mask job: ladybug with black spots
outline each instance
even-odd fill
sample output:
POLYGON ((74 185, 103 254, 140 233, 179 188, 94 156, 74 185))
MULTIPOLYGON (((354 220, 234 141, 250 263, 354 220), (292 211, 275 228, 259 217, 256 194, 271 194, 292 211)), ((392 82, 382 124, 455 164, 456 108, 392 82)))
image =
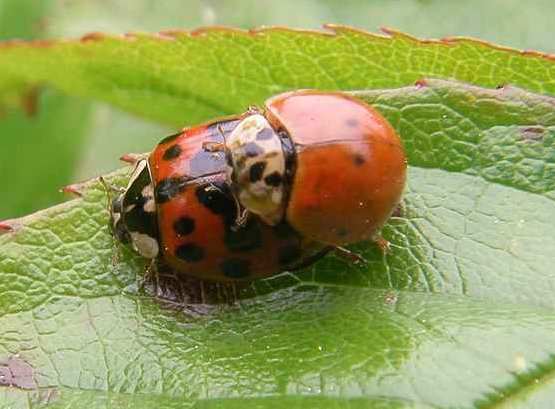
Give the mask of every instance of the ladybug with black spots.
POLYGON ((307 240, 285 222, 270 226, 254 215, 248 215, 233 194, 227 182, 225 155, 208 151, 204 147, 206 143, 221 143, 237 125, 243 117, 239 116, 219 120, 184 130, 161 141, 149 156, 138 160, 127 186, 121 194, 113 200, 111 207, 112 230, 119 241, 125 244, 130 244, 137 253, 150 260, 159 260, 177 272, 202 279, 223 282, 227 281, 250 280, 275 274, 282 271, 296 269, 313 262, 329 251, 328 247, 311 240, 307 240))
POLYGON ((401 142, 388 122, 367 104, 344 94, 304 90, 282 94, 268 100, 263 108, 251 108, 243 114, 220 119, 184 130, 161 141, 148 157, 138 160, 127 187, 111 204, 112 230, 119 241, 129 244, 146 259, 161 260, 175 271, 202 279, 218 281, 250 280, 309 265, 332 249, 348 255, 343 245, 374 238, 400 200, 405 181, 406 161, 401 142))

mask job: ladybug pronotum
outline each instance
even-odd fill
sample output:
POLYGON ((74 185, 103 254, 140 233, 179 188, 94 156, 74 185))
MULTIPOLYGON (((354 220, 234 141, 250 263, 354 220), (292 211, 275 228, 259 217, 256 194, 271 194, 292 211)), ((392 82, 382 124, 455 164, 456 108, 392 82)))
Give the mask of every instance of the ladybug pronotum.
POLYGON ((344 94, 305 90, 281 94, 268 100, 263 109, 251 108, 243 114, 220 119, 184 130, 161 141, 147 159, 138 160, 126 190, 113 201, 111 214, 113 234, 123 243, 128 243, 145 258, 162 260, 178 272, 204 279, 220 281, 249 280, 308 265, 332 249, 363 240, 373 239, 400 201, 406 178, 406 161, 401 142, 392 127, 377 111, 361 101, 344 94))

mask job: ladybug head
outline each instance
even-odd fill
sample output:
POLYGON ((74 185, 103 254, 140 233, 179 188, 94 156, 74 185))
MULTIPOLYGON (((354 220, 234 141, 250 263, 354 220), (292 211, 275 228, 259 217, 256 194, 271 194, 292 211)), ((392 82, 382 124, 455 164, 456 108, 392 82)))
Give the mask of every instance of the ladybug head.
POLYGON ((112 201, 110 214, 112 231, 117 240, 124 244, 131 243, 133 249, 143 257, 151 259, 156 258, 159 252, 158 235, 158 229, 156 217, 156 206, 154 198, 153 186, 147 159, 143 159, 138 162, 127 187, 121 194, 112 201))
POLYGON ((122 193, 112 200, 111 204, 110 213, 110 223, 113 235, 115 236, 117 240, 124 244, 127 244, 131 241, 130 236, 122 220, 122 205, 124 194, 122 193))

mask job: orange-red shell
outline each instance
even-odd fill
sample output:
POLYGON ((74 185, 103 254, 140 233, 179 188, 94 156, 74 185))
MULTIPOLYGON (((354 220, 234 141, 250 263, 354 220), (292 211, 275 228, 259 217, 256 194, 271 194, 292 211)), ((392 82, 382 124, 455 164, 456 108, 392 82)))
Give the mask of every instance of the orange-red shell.
POLYGON ((296 148, 296 167, 285 217, 291 225, 308 238, 332 245, 342 245, 372 238, 389 217, 401 198, 405 183, 407 164, 401 141, 392 127, 376 110, 359 100, 341 93, 328 93, 317 91, 297 91, 276 96, 266 102, 267 116, 274 126, 284 128, 290 136, 296 148))

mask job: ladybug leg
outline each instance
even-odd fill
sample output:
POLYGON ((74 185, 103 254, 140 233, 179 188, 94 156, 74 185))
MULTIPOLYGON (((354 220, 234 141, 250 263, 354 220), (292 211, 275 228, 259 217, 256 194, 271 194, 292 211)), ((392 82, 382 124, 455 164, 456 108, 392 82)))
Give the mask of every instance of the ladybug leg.
POLYGON ((217 129, 224 142, 220 142, 208 141, 203 143, 202 146, 205 151, 215 153, 220 152, 224 152, 226 149, 226 136, 221 124, 217 124, 217 129))
POLYGON ((247 114, 251 115, 256 114, 260 114, 261 112, 261 110, 256 106, 253 105, 249 106, 247 110, 247 114))
POLYGON ((384 255, 388 253, 390 248, 390 242, 388 241, 380 235, 378 235, 372 239, 373 241, 384 255))
POLYGON ((202 147, 205 151, 210 152, 221 152, 225 150, 225 146, 224 143, 219 142, 207 141, 202 144, 202 147))
POLYGON ((140 291, 143 292, 145 288, 146 282, 152 282, 154 286, 154 293, 157 294, 160 287, 159 276, 158 267, 157 269, 156 259, 151 259, 149 264, 145 266, 145 270, 143 276, 139 278, 139 284, 138 286, 140 291))
POLYGON ((343 247, 335 246, 334 248, 333 246, 334 253, 338 256, 346 260, 355 264, 367 264, 367 260, 364 257, 357 253, 343 247))
POLYGON ((246 209, 241 209, 238 203, 237 204, 237 216, 234 225, 230 228, 234 231, 236 231, 245 225, 248 219, 250 212, 246 209))
POLYGON ((115 193, 120 194, 125 192, 125 188, 121 187, 117 187, 110 184, 101 176, 98 177, 98 178, 100 182, 103 186, 107 194, 109 199, 109 203, 111 204, 111 193, 115 193))

